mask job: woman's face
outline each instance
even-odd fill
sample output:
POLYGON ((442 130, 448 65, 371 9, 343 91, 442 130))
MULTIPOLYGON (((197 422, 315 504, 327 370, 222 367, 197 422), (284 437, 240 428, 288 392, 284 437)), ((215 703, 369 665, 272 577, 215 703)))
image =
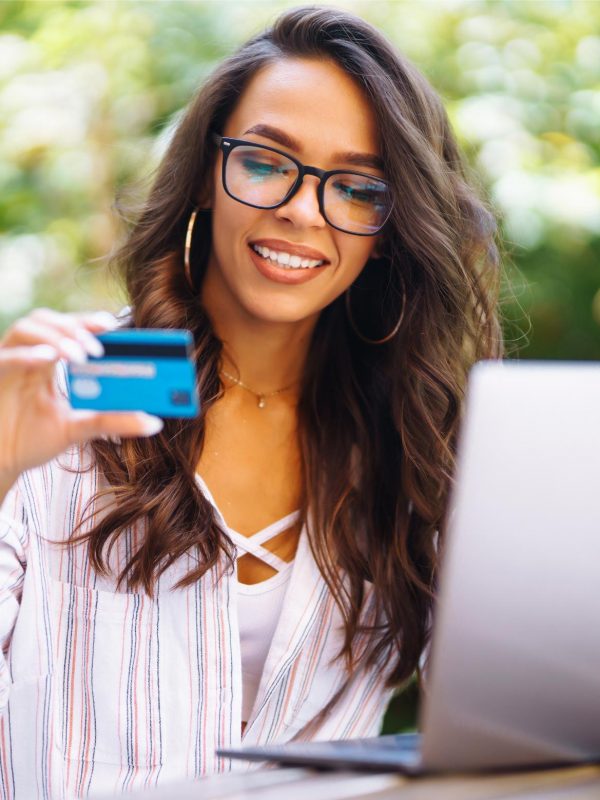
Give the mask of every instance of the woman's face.
MULTIPOLYGON (((212 188, 213 232, 212 248, 203 285, 203 298, 207 307, 224 315, 241 314, 244 318, 269 323, 296 323, 302 320, 316 319, 320 311, 346 290, 358 275, 372 253, 377 237, 352 235, 332 228, 321 215, 317 197, 318 178, 306 175, 300 190, 284 205, 276 209, 258 209, 243 204, 228 196, 221 185, 222 156, 220 152, 214 171, 212 188), (321 266, 292 269, 273 260, 272 253, 295 255, 312 262, 323 261, 321 266)), ((302 163, 327 170, 342 169, 356 170, 383 177, 383 172, 377 168, 379 155, 374 114, 360 89, 340 67, 329 61, 289 58, 264 67, 252 78, 221 134, 277 148, 294 155, 302 163), (358 153, 365 157, 364 165, 357 157, 358 153)))

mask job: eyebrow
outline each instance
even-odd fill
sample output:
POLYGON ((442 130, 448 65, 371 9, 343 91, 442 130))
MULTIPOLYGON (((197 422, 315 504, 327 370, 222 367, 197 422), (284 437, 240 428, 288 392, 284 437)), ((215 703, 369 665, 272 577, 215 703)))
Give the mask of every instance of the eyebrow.
MULTIPOLYGON (((261 136, 268 139, 288 149, 298 152, 302 149, 298 141, 282 130, 273 126, 264 124, 258 124, 245 131, 244 135, 249 134, 253 134, 261 136)), ((378 156, 373 154, 354 151, 336 152, 332 158, 332 162, 349 164, 354 166, 370 168, 383 171, 383 160, 378 156)))

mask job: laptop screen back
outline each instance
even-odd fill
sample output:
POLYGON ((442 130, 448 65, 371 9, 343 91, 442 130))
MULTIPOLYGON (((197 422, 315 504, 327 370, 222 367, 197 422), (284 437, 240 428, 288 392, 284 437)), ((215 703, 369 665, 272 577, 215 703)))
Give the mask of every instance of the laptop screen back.
POLYGON ((441 587, 422 722, 424 767, 435 769, 516 766, 598 758, 600 751, 600 364, 496 363, 480 363, 471 374, 466 418, 459 444, 458 471, 441 574, 441 587))

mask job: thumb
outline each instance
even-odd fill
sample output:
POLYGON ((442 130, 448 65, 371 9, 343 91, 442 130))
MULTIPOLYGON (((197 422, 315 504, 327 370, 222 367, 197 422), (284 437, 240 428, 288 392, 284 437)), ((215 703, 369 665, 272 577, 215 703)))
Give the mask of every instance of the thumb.
POLYGON ((157 434, 163 427, 163 420, 158 417, 141 412, 107 412, 73 411, 67 426, 67 434, 71 443, 79 443, 87 440, 106 436, 113 437, 147 437, 157 434))
POLYGON ((33 346, 12 347, 0 348, 0 376, 5 373, 13 373, 21 370, 24 371, 33 367, 44 367, 55 364, 60 358, 59 354, 52 346, 41 344, 33 346))

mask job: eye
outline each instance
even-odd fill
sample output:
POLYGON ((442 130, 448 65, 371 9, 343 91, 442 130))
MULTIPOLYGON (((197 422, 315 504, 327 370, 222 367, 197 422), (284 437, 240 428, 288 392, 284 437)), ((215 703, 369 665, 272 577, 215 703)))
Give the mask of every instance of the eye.
POLYGON ((291 172, 289 165, 273 160, 251 156, 245 156, 242 163, 245 170, 251 177, 257 177, 286 176, 291 172))
POLYGON ((261 161, 257 159, 247 157, 243 161, 243 165, 247 172, 259 175, 267 175, 271 174, 276 170, 276 166, 267 162, 261 161))
POLYGON ((364 205, 381 205, 383 200, 383 187, 370 183, 361 183, 357 182, 356 178, 347 178, 341 177, 334 181, 334 186, 337 192, 346 200, 353 203, 364 205))

